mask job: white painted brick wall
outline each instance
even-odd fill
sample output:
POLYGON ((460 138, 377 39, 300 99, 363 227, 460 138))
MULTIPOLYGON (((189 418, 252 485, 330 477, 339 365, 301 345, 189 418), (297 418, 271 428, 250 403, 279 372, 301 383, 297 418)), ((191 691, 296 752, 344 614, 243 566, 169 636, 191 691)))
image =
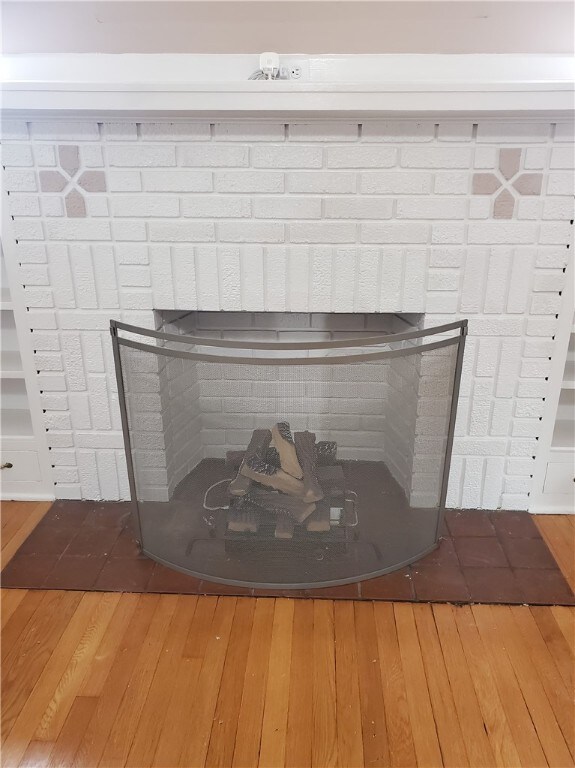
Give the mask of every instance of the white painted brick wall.
MULTIPOLYGON (((558 297, 570 252, 574 160, 573 127, 564 120, 438 120, 396 120, 277 122, 178 120, 172 122, 67 120, 3 121, 2 163, 26 300, 55 471, 57 497, 126 497, 128 493, 108 327, 110 316, 146 326, 153 325, 152 309, 425 312, 427 326, 469 316, 470 326, 448 502, 452 505, 526 508, 541 407, 547 392, 548 359, 553 353, 558 297), (500 149, 520 149, 521 171, 542 175, 542 196, 515 196, 512 219, 493 219, 493 197, 472 194, 473 172, 497 173, 500 149), (73 180, 63 193, 42 192, 39 171, 58 169, 60 144, 78 146, 81 168, 105 173, 106 192, 87 192, 73 180), (87 218, 66 218, 65 193, 78 187, 86 202, 87 218)), ((158 482, 166 468, 154 464, 162 450, 143 444, 139 449, 149 451, 150 483, 158 482)), ((424 460, 433 440, 418 434, 420 472, 430 472, 424 460)), ((143 372, 137 382, 143 393, 154 384, 143 372)), ((435 383, 422 380, 421 394, 434 392, 435 383)))

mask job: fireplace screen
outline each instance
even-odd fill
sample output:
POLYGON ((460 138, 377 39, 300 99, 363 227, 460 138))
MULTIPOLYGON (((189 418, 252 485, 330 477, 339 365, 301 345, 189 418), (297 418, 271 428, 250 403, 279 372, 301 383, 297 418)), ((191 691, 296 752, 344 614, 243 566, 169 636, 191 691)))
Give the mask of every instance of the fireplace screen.
POLYGON ((167 565, 208 580, 247 586, 294 588, 340 584, 380 575, 415 561, 437 545, 445 497, 466 328, 466 320, 424 330, 412 327, 390 335, 365 331, 329 334, 302 331, 288 336, 243 332, 199 331, 192 321, 150 330, 112 321, 111 327, 137 538, 145 554, 167 565))

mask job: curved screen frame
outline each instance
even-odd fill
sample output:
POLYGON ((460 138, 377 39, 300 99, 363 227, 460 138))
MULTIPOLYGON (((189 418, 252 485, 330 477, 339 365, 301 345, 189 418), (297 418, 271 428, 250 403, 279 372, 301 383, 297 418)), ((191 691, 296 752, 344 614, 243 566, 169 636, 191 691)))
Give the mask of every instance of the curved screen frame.
MULTIPOLYGON (((435 539, 436 548, 444 516, 456 418, 468 321, 464 319, 426 329, 418 329, 401 333, 316 342, 281 342, 233 341, 165 333, 111 320, 110 325, 121 415, 122 426, 131 497, 134 512, 132 516, 138 544, 144 553, 170 567, 192 574, 192 572, 160 559, 151 552, 144 549, 143 544, 123 379, 120 345, 159 355, 202 361, 246 365, 332 365, 374 361, 415 354, 456 344, 458 345, 448 430, 435 539), (319 357, 249 357, 213 354, 173 349, 122 337, 120 332, 157 340, 212 348, 255 350, 301 350, 354 349, 442 335, 457 330, 456 335, 407 348, 369 351, 359 354, 319 357)), ((210 577, 213 582, 233 583, 239 586, 255 586, 244 582, 210 577)), ((364 578, 370 578, 399 568, 408 563, 401 563, 375 574, 367 574, 364 578)), ((301 584, 267 585, 283 589, 301 589, 301 584)), ((338 580, 338 584, 360 581, 360 577, 338 580)), ((337 582, 310 584, 311 587, 329 586, 337 582)), ((415 560, 426 554, 430 549, 419 554, 415 560)))

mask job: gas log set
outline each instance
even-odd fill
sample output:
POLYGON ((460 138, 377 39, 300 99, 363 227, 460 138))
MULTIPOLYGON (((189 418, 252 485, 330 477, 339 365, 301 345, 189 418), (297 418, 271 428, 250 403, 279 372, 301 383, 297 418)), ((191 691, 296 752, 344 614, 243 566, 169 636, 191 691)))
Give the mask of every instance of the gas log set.
POLYGON ((237 472, 227 489, 230 498, 227 513, 226 539, 267 538, 288 540, 305 538, 308 534, 328 534, 336 529, 356 524, 354 493, 346 490, 343 466, 337 463, 337 443, 329 441, 316 441, 316 434, 306 431, 292 433, 289 423, 280 421, 270 429, 256 429, 245 452, 241 451, 228 451, 225 465, 237 472))

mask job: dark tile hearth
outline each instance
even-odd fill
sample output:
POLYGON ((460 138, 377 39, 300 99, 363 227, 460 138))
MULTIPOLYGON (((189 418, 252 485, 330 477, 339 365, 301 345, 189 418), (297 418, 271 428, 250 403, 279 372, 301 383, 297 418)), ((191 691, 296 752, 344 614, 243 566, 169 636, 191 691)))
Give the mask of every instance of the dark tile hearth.
POLYGON ((461 569, 453 566, 429 566, 413 564, 411 569, 416 599, 427 602, 432 601, 465 602, 470 601, 470 594, 461 569))
POLYGON ((496 537, 469 537, 463 536, 455 539, 455 546, 460 565, 464 567, 505 567, 508 565, 506 557, 499 541, 496 537))
POLYGON ((66 554, 58 560, 48 575, 43 586, 48 589, 70 589, 71 583, 77 590, 92 590, 97 578, 107 562, 106 556, 96 556, 92 557, 80 556, 70 556, 66 554))
POLYGON ((410 568, 403 568, 388 574, 361 582, 361 596, 365 599, 378 599, 407 601, 411 601, 415 600, 414 584, 410 568))
POLYGON ((493 512, 490 516, 492 524, 497 532, 504 538, 532 538, 539 539, 540 535, 538 529, 531 516, 520 512, 493 512))
POLYGON ((514 571, 515 576, 525 597, 524 602, 535 604, 559 604, 574 605, 573 592, 558 569, 539 569, 535 568, 525 569, 521 568, 514 571))
POLYGON ((149 559, 119 558, 109 558, 94 582, 93 589, 105 591, 118 591, 118 585, 123 585, 121 591, 145 592, 155 566, 155 562, 149 559))
POLYGON ((274 596, 409 601, 515 603, 575 605, 575 598, 530 515, 516 512, 488 512, 473 510, 450 510, 446 512, 442 538, 437 549, 415 563, 386 575, 356 583, 313 589, 288 590, 239 587, 202 580, 167 567, 141 554, 130 531, 130 503, 56 501, 2 572, 2 586, 8 588, 86 590, 189 594, 274 596))
POLYGON ((455 548, 453 539, 445 534, 440 540, 438 547, 433 551, 418 561, 419 566, 429 565, 440 566, 459 566, 459 560, 455 548))
MULTIPOLYGON (((476 510, 446 510, 445 515, 445 520, 449 532, 452 537, 484 537, 495 536, 496 532, 492 522, 490 514, 484 511, 476 510)), ((502 513, 505 514, 514 514, 512 513, 502 513)))
POLYGON ((549 569, 554 567, 555 563, 553 556, 542 539, 526 539, 514 538, 504 542, 505 553, 510 564, 513 568, 522 569, 549 569))
MULTIPOLYGON (((39 555, 28 555, 20 549, 16 554, 9 562, 2 572, 2 587, 10 587, 27 589, 32 588, 43 588, 56 565, 58 561, 57 557, 53 555, 37 554, 39 555)), ((67 588, 72 589, 72 583, 67 588)))
POLYGON ((513 570, 508 567, 463 567, 463 575, 469 591, 475 602, 504 603, 520 603, 527 602, 525 598, 520 585, 515 576, 513 570))

